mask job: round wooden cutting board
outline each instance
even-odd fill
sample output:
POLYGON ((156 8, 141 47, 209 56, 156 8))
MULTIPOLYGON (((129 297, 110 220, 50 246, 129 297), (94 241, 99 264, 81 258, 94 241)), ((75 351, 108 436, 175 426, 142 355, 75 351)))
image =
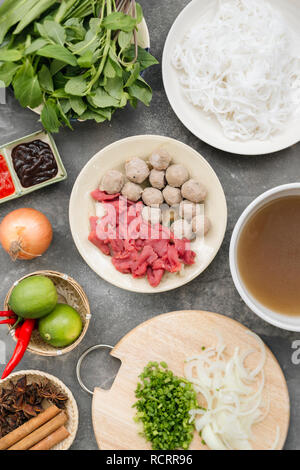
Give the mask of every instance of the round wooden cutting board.
MULTIPOLYGON (((112 356, 120 359, 122 363, 111 389, 106 391, 96 387, 93 398, 92 413, 94 431, 99 448, 103 450, 140 450, 151 449, 151 445, 138 433, 143 429, 134 421, 135 409, 131 407, 135 402, 135 391, 139 375, 149 361, 165 361, 173 372, 179 376, 183 376, 183 367, 185 358, 200 353, 202 347, 213 347, 217 345, 217 332, 222 335, 227 346, 227 351, 230 356, 238 346, 242 352, 253 348, 258 351, 257 342, 253 336, 249 334, 249 330, 237 322, 222 315, 201 311, 180 311, 160 315, 140 325, 126 335, 115 347, 111 352, 112 356)), ((271 352, 267 347, 267 356, 265 368, 265 388, 266 398, 270 398, 270 411, 265 420, 254 427, 254 437, 252 441, 253 448, 257 450, 269 450, 275 441, 277 424, 280 426, 280 437, 277 449, 283 449, 288 430, 290 414, 290 406, 287 385, 281 368, 271 352)), ((206 449, 196 431, 195 436, 189 449, 206 449)), ((253 368, 257 363, 258 355, 254 354, 249 357, 247 365, 253 368)))

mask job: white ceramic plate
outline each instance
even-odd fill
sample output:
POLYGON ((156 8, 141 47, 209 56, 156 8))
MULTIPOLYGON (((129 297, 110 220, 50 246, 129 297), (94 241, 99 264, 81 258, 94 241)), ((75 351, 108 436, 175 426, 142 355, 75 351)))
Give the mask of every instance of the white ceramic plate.
POLYGON ((116 142, 103 149, 92 158, 83 169, 76 180, 71 196, 69 210, 70 226, 74 241, 81 255, 89 266, 102 278, 114 285, 133 292, 148 293, 164 292, 182 286, 193 279, 206 269, 218 252, 224 237, 227 221, 227 209, 225 197, 222 187, 214 171, 203 157, 190 147, 178 141, 166 137, 150 135, 141 135, 127 138, 116 142), (134 157, 142 157, 146 159, 153 151, 162 146, 167 149, 173 158, 173 162, 182 163, 186 166, 192 176, 205 184, 208 194, 205 204, 205 211, 213 226, 203 242, 193 242, 191 247, 198 253, 196 263, 185 268, 184 275, 174 274, 165 274, 159 286, 155 288, 151 287, 146 279, 135 279, 130 275, 126 275, 117 271, 112 264, 111 257, 104 255, 98 248, 88 241, 88 237, 90 230, 89 217, 95 215, 95 203, 90 194, 94 190, 98 188, 101 179, 105 172, 111 169, 117 169, 124 172, 124 165, 127 160, 134 157))
MULTIPOLYGON (((203 17, 208 18, 212 18, 218 6, 218 0, 192 0, 177 18, 170 31, 165 44, 162 63, 163 77, 164 84, 167 96, 172 107, 178 118, 192 133, 205 142, 215 147, 225 151, 242 155, 254 155, 272 153, 288 147, 300 141, 300 118, 286 124, 285 129, 275 135, 266 141, 252 140, 244 142, 240 141, 234 141, 226 138, 220 125, 215 118, 209 118, 208 115, 188 102, 184 96, 178 78, 178 73, 172 65, 171 60, 175 45, 182 40, 187 30, 199 23, 203 17)), ((278 9, 287 21, 290 27, 299 35, 300 27, 300 11, 299 0, 272 0, 272 4, 278 9)))

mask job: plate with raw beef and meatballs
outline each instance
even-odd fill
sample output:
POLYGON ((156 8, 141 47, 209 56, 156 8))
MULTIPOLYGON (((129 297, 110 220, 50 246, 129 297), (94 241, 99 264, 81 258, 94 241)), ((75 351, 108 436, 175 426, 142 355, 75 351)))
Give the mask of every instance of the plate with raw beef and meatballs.
POLYGON ((143 293, 163 292, 180 287, 200 275, 213 260, 221 246, 227 225, 227 207, 224 192, 217 176, 206 160, 195 150, 183 143, 167 137, 151 135, 142 135, 127 138, 116 142, 98 152, 84 167, 75 182, 70 201, 69 216, 72 235, 78 250, 91 269, 108 282, 126 290, 143 293))

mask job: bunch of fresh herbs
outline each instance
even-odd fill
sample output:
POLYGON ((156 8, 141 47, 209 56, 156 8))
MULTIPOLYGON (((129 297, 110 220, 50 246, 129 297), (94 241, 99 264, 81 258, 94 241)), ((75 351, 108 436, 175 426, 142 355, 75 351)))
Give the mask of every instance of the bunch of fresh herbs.
POLYGON ((110 120, 114 112, 129 103, 135 108, 139 100, 148 106, 152 98, 152 89, 141 76, 141 72, 157 62, 155 58, 145 50, 137 46, 137 29, 143 17, 142 8, 133 0, 5 0, 0 9, 0 79, 5 87, 12 86, 15 96, 23 107, 35 108, 40 107, 42 124, 48 132, 58 132, 60 126, 66 124, 71 128, 71 119, 103 121, 110 120))

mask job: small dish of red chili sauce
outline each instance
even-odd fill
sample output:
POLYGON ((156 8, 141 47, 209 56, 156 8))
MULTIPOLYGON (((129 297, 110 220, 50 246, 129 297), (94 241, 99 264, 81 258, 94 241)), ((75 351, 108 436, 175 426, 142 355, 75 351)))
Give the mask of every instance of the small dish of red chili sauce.
POLYGON ((0 154, 0 199, 3 199, 15 193, 15 188, 11 174, 5 159, 3 155, 0 154))

